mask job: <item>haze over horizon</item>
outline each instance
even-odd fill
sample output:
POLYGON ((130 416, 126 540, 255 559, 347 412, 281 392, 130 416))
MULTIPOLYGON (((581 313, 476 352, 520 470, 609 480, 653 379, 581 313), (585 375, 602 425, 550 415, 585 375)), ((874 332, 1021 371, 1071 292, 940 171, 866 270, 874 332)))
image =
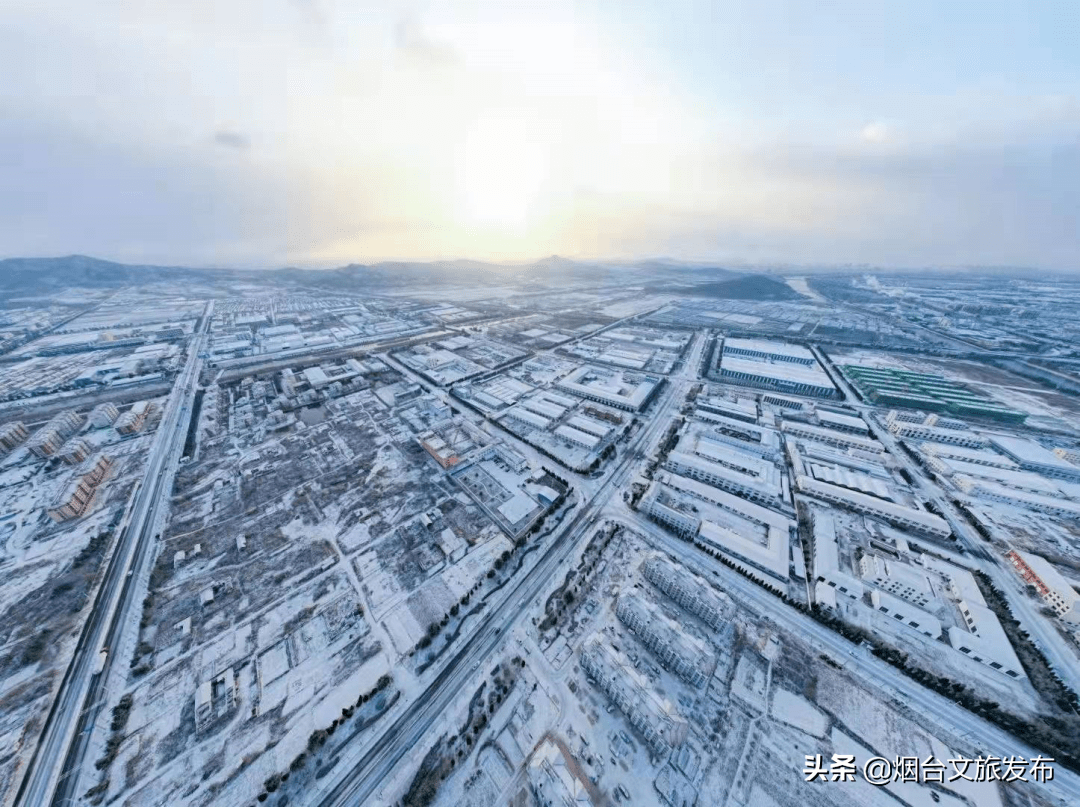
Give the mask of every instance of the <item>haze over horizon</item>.
POLYGON ((1080 21, 1070 3, 1003 3, 993 7, 922 2, 890 6, 844 1, 825 8, 797 2, 675 3, 660 9, 628 3, 388 3, 363 11, 333 0, 212 3, 122 2, 38 4, 8 0, 0 27, 0 150, 13 157, 0 175, 0 248, 5 256, 85 254, 124 262, 206 266, 320 266, 385 259, 521 261, 554 254, 582 260, 664 255, 677 260, 887 265, 1008 265, 1080 270, 1080 60, 1074 48, 1080 21))

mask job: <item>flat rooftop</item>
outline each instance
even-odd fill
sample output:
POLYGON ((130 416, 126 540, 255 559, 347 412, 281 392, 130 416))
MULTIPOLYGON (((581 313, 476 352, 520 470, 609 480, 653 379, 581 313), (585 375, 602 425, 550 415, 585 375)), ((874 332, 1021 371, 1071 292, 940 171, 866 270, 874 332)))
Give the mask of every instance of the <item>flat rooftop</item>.
POLYGON ((723 345, 725 350, 729 348, 766 353, 778 356, 817 360, 814 354, 804 346, 784 342, 750 338, 726 338, 723 345))
POLYGON ((794 383, 799 383, 829 389, 835 388, 830 378, 817 364, 808 366, 786 362, 773 362, 757 360, 749 357, 731 355, 724 353, 721 362, 721 372, 741 373, 794 383))

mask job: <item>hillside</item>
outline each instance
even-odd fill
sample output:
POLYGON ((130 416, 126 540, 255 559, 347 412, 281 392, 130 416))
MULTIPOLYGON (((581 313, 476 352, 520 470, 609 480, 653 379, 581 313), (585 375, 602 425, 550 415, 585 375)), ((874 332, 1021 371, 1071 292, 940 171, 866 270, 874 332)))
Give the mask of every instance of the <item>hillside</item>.
POLYGON ((777 301, 800 300, 805 298, 783 281, 773 277, 755 274, 732 279, 695 285, 684 290, 684 294, 725 299, 740 299, 766 301, 777 301))

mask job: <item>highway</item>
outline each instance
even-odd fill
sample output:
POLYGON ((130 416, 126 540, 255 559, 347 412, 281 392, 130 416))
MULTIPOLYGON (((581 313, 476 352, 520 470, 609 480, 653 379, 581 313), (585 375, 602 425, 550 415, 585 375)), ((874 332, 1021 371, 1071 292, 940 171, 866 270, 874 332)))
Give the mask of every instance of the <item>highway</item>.
MULTIPOLYGON (((167 514, 173 475, 183 448, 201 364, 200 356, 214 304, 209 302, 201 331, 193 336, 186 364, 175 381, 147 459, 146 475, 133 498, 102 581, 44 725, 16 795, 15 804, 36 807, 47 804, 62 805, 73 803, 79 792, 79 776, 97 718, 108 700, 108 681, 117 653, 125 626, 139 623, 145 582, 156 553, 159 521, 167 514), (110 649, 99 672, 97 668, 101 649, 110 649)), ((120 666, 126 676, 126 657, 120 666)))
POLYGON ((469 689, 479 665, 500 649, 517 622, 524 617, 544 588, 553 583, 563 564, 570 560, 581 542, 591 534, 609 498, 618 490, 641 453, 630 445, 647 450, 652 441, 664 433, 672 415, 684 401, 684 383, 673 382, 649 422, 622 451, 620 458, 579 512, 550 543, 540 558, 482 617, 482 622, 426 688, 397 720, 372 742, 349 770, 327 777, 327 784, 316 784, 306 795, 306 803, 325 807, 377 803, 369 801, 402 759, 418 747, 427 731, 450 707, 454 700, 469 689))
MULTIPOLYGON (((609 518, 635 531, 648 534, 657 545, 677 558, 682 563, 705 577, 712 577, 736 602, 767 618, 780 628, 810 643, 816 650, 827 654, 864 682, 870 690, 883 692, 912 714, 916 722, 950 745, 961 744, 968 747, 950 749, 956 752, 1001 756, 1016 754, 1031 759, 1040 752, 1017 738, 937 693, 918 684, 887 663, 860 648, 810 617, 788 606, 737 572, 704 556, 692 545, 673 536, 636 513, 627 511, 609 518)), ((1080 777, 1058 765, 1053 781, 1044 785, 1046 795, 1062 806, 1080 804, 1080 777)))

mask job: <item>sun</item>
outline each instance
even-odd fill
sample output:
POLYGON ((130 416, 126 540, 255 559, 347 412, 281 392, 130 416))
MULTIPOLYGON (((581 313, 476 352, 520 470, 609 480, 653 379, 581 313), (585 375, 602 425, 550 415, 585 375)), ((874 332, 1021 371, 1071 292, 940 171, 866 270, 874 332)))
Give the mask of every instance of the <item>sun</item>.
POLYGON ((482 119, 467 132, 458 168, 459 172, 457 210, 458 217, 467 225, 510 230, 525 229, 537 214, 549 169, 546 150, 522 120, 511 117, 482 119))

